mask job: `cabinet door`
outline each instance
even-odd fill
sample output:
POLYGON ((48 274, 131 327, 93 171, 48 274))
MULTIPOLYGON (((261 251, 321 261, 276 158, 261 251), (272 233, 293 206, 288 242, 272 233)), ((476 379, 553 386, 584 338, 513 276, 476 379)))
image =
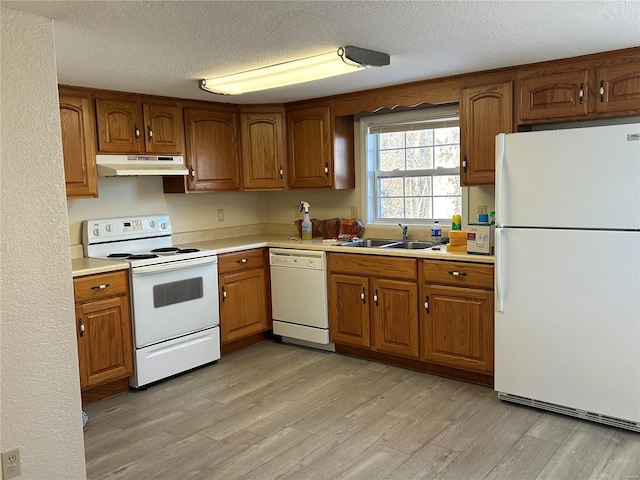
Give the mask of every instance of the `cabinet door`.
POLYGON ((243 187, 246 190, 286 189, 285 166, 284 125, 284 115, 280 112, 272 113, 244 113, 240 115, 242 147, 243 187))
POLYGON ((266 288, 266 275, 264 269, 254 269, 221 276, 219 281, 221 343, 225 343, 257 333, 264 331, 269 329, 269 322, 266 297, 268 292, 266 288))
POLYGON ((201 109, 185 109, 187 165, 189 169, 188 189, 192 191, 205 191, 238 190, 240 186, 240 179, 239 156, 236 143, 237 137, 237 117, 235 113, 223 112, 201 109))
POLYGON ((63 155, 67 197, 71 198, 92 197, 97 197, 98 193, 95 150, 94 115, 90 93, 67 93, 61 91, 59 100, 63 155))
POLYGON ((513 101, 512 82, 506 82, 501 84, 463 89, 460 115, 461 153, 461 184, 465 186, 495 184, 495 136, 499 133, 513 133, 513 101))
POLYGON ((457 368, 493 374, 493 292, 485 290, 445 286, 429 285, 423 285, 421 294, 424 304, 421 310, 422 322, 422 355, 425 360, 457 368))
POLYGON ((98 127, 98 151, 105 153, 128 153, 132 154, 144 152, 144 141, 141 137, 143 125, 141 102, 134 100, 129 101, 104 98, 96 98, 96 111, 98 127))
POLYGON ((182 118, 182 109, 176 104, 143 104, 145 146, 148 153, 169 154, 182 154, 184 149, 184 130, 182 118))
POLYGON ((287 117, 288 154, 289 166, 289 187, 294 188, 331 188, 333 175, 332 155, 331 124, 330 110, 329 106, 321 106, 312 108, 289 111, 287 117))
POLYGON ((101 300, 76 305, 77 339, 78 345, 81 389, 92 387, 130 376, 133 372, 133 352, 128 297, 119 296, 101 300))
POLYGON ((547 119, 552 120, 562 118, 582 117, 587 114, 588 70, 575 71, 527 78, 520 80, 519 85, 520 98, 519 107, 521 121, 547 119))
POLYGON ((368 291, 369 282, 367 278, 347 275, 331 274, 328 281, 329 313, 329 321, 330 341, 337 343, 365 347, 371 347, 370 331, 369 304, 371 298, 368 291))
POLYGON ((596 111, 600 113, 605 112, 609 113, 613 112, 621 114, 637 114, 640 109, 640 63, 615 67, 602 68, 597 71, 597 90, 596 111))
POLYGON ((417 294, 417 284, 410 282, 381 279, 371 279, 372 303, 371 309, 373 330, 372 345, 374 350, 403 356, 419 358, 419 351, 418 315, 417 294))

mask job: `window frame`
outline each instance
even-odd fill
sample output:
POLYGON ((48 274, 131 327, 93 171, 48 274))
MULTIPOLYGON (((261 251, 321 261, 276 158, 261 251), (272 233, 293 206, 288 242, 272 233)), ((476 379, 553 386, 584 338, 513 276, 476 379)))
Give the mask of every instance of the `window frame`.
MULTIPOLYGON (((459 126, 459 106, 456 104, 438 107, 401 112, 362 116, 358 120, 361 168, 363 177, 362 190, 363 220, 365 224, 380 225, 395 225, 400 222, 411 225, 427 226, 438 220, 442 225, 447 225, 451 218, 430 218, 420 219, 392 218, 386 217, 381 219, 377 215, 378 210, 377 179, 382 178, 426 176, 456 175, 461 180, 460 167, 415 170, 385 171, 382 175, 380 170, 376 170, 377 148, 369 138, 369 131, 371 127, 378 127, 386 125, 399 125, 417 126, 421 123, 432 124, 456 117, 459 126)), ((461 187, 462 217, 465 218, 468 205, 468 187, 461 187)))

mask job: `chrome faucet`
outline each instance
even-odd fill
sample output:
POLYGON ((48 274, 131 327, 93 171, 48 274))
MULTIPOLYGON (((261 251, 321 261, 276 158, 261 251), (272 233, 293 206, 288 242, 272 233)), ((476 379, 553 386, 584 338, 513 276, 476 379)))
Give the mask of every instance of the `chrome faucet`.
POLYGON ((408 225, 404 225, 401 223, 397 224, 401 227, 402 231, 402 236, 403 240, 408 240, 408 230, 409 226, 408 225))

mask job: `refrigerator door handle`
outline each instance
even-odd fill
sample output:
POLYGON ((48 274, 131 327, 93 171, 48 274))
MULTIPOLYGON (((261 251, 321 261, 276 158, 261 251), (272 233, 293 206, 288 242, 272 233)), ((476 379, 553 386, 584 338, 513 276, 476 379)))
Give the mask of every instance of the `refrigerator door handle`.
POLYGON ((502 244, 503 228, 496 228, 495 231, 495 308, 497 312, 504 312, 503 292, 502 258, 502 244))
POLYGON ((496 219, 495 217, 496 226, 503 226, 502 215, 503 208, 502 207, 502 195, 504 168, 504 152, 505 134, 501 133, 496 136, 496 143, 495 147, 496 155, 496 219))

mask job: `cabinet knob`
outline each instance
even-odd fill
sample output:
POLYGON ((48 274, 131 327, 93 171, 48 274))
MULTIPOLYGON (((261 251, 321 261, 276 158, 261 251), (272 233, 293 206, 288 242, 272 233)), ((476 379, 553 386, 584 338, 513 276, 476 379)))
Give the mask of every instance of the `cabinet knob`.
POLYGON ((79 328, 79 336, 82 337, 83 337, 85 329, 85 327, 83 323, 81 318, 78 318, 79 328))
POLYGON ((582 83, 581 82, 579 91, 578 93, 579 99, 579 103, 582 105, 584 101, 584 83, 582 83))
POLYGON ((226 291, 224 287, 221 287, 222 293, 222 302, 224 302, 227 296, 227 295, 226 291))
POLYGON ((429 298, 428 294, 425 298, 424 305, 424 307, 426 311, 426 313, 429 313, 429 298))
POLYGON ((242 264, 246 264, 248 261, 248 259, 244 258, 238 260, 235 262, 242 264))
POLYGON ((376 289, 374 293, 373 299, 376 306, 378 306, 378 290, 376 289))
POLYGON ((464 172, 466 173, 467 171, 467 156, 465 153, 464 158, 462 164, 464 172))
POLYGON ((599 88, 600 102, 603 103, 604 103, 605 99, 604 94, 605 93, 604 86, 604 82, 605 81, 601 80, 599 88))
POLYGON ((102 290, 107 288, 111 285, 109 284, 101 284, 99 285, 95 285, 90 287, 92 291, 93 290, 102 290))
POLYGON ((148 127, 148 142, 150 142, 151 144, 153 137, 153 131, 151 127, 149 125, 148 127))
POLYGON ((140 135, 140 131, 137 125, 138 124, 134 124, 134 137, 136 141, 138 140, 140 135))
POLYGON ((366 304, 366 294, 364 286, 360 295, 360 299, 361 298, 363 304, 366 304))
POLYGON ((463 277, 467 275, 468 274, 464 272, 452 271, 448 271, 449 275, 455 276, 459 276, 463 277))
POLYGON ((327 178, 329 175, 329 167, 328 163, 325 163, 324 172, 327 178))
POLYGON ((192 180, 195 179, 195 171, 192 165, 189 168, 189 174, 192 180))
POLYGON ((281 167, 279 169, 280 179, 283 179, 283 173, 284 175, 283 166, 279 166, 281 167))

